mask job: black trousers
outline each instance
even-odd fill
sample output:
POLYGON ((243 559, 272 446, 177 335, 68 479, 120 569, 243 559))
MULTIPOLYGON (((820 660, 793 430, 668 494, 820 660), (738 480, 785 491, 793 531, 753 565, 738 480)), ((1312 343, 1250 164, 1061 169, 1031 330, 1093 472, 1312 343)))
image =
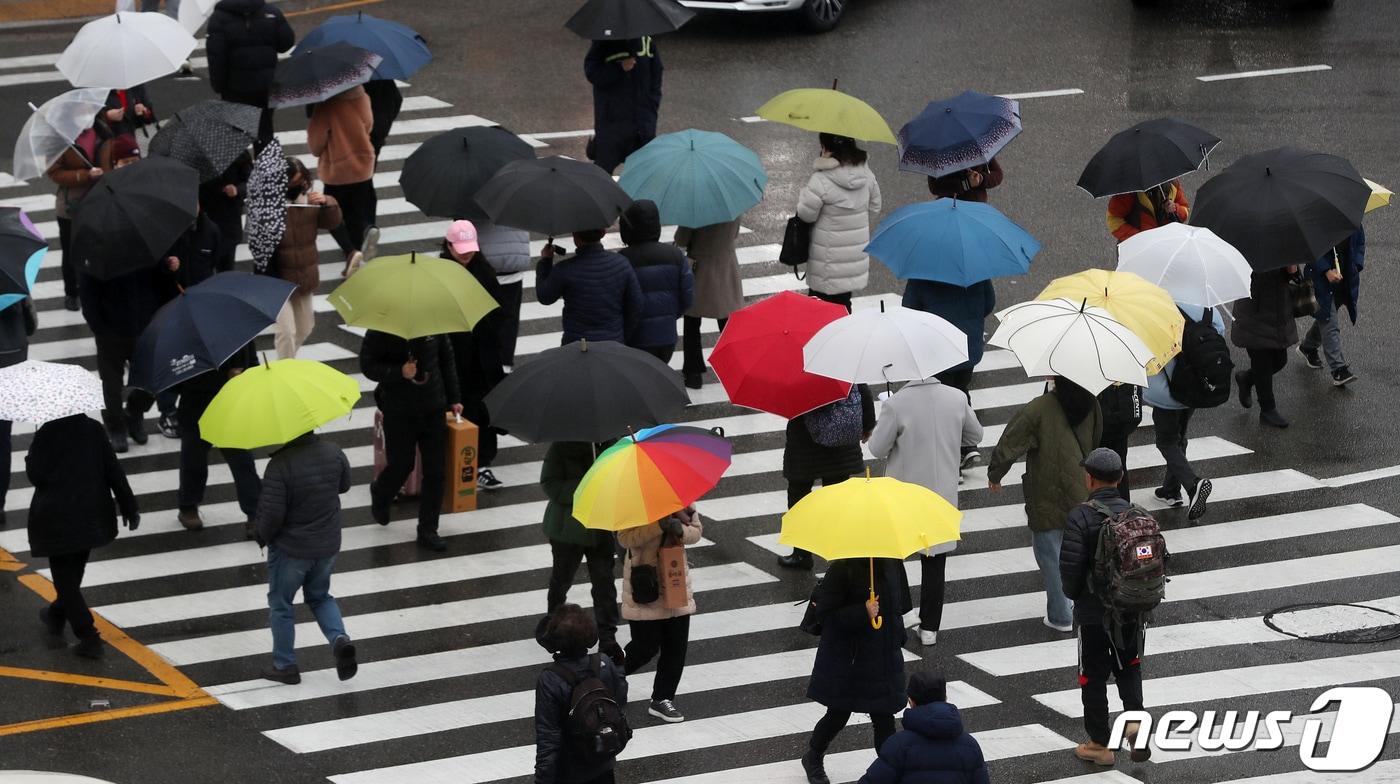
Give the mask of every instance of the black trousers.
POLYGON ((675 698, 686 660, 690 622, 690 615, 652 621, 631 621, 629 625, 632 637, 625 649, 625 674, 630 675, 639 670, 660 653, 651 696, 652 700, 671 700, 675 698))
POLYGON ((675 345, 670 346, 652 347, 640 347, 641 350, 654 356, 664 363, 668 365, 675 352, 675 345))
POLYGON ((419 499, 418 530, 420 534, 435 533, 438 529, 445 483, 446 422, 442 412, 436 411, 407 414, 385 411, 383 415, 386 466, 371 485, 372 501, 377 504, 388 504, 393 499, 413 470, 417 456, 421 456, 421 487, 419 499))
POLYGON ((946 371, 935 376, 942 384, 955 388, 963 392, 970 397, 969 391, 975 368, 969 367, 961 370, 953 371, 946 371))
POLYGON ((1273 411, 1277 408, 1273 385, 1273 376, 1284 368, 1287 362, 1287 351, 1282 349, 1251 349, 1247 351, 1250 361, 1250 368, 1246 372, 1247 382, 1253 385, 1261 411, 1273 411))
POLYGON ((514 366, 516 344, 519 330, 521 305, 523 297, 523 280, 512 283, 501 284, 499 288, 498 310, 495 315, 501 361, 506 366, 514 366))
MULTIPOLYGON (((682 329, 683 369, 683 375, 699 375, 704 373, 706 368, 702 351, 701 340, 701 317, 684 316, 682 329)), ((728 319, 716 319, 721 333, 724 329, 728 319)))
POLYGON ((347 257, 354 252, 362 249, 365 234, 369 227, 374 226, 377 218, 377 198, 372 179, 360 182, 342 185, 324 185, 325 194, 336 199, 342 211, 342 225, 332 230, 331 234, 347 257))
POLYGON ((921 631, 939 631, 944 606, 947 553, 941 553, 933 556, 921 556, 922 582, 921 580, 919 614, 921 631))
POLYGON ((72 222, 71 218, 56 218, 59 232, 59 243, 62 251, 61 270, 65 297, 76 297, 78 293, 78 274, 76 268, 76 260, 71 252, 71 244, 72 222))
POLYGON ((1114 678, 1125 711, 1143 710, 1140 640, 1140 629, 1135 625, 1127 625, 1122 629, 1123 646, 1116 649, 1108 630, 1101 624, 1087 624, 1080 622, 1079 627, 1079 681, 1084 712, 1084 725, 1091 741, 1106 745, 1110 738, 1109 706, 1107 696, 1107 681, 1110 675, 1114 678))
POLYGON ((146 391, 133 388, 123 396, 126 368, 134 350, 136 339, 123 336, 95 334, 97 367, 103 391, 104 404, 103 421, 109 429, 125 427, 125 416, 143 416, 154 404, 155 398, 146 391))
POLYGON ((839 294, 827 294, 811 290, 810 295, 818 299, 843 306, 848 313, 852 312, 852 293, 848 292, 839 294))
POLYGON ((615 642, 619 617, 616 587, 614 580, 615 540, 610 536, 595 535, 597 540, 589 547, 551 540, 552 565, 547 594, 547 612, 551 612, 564 603, 581 562, 586 558, 590 580, 594 615, 601 643, 615 642))
POLYGON ((1123 476, 1117 487, 1120 497, 1126 500, 1130 500, 1131 485, 1129 475, 1129 468, 1127 456, 1128 450, 1128 439, 1137 426, 1130 428, 1105 428, 1099 446, 1113 450, 1121 458, 1124 468, 1123 476))
MULTIPOLYGON (((212 445, 200 437, 198 421, 203 412, 203 408, 181 406, 179 410, 180 451, 178 501, 179 509, 196 508, 202 503, 208 480, 208 454, 212 445)), ((250 521, 256 512, 261 489, 261 483, 251 451, 221 448, 221 452, 233 478, 240 510, 250 521)))
POLYGON ((83 639, 99 636, 87 603, 81 591, 81 585, 91 551, 84 550, 72 553, 49 556, 52 579, 57 596, 50 606, 52 617, 65 619, 72 629, 76 637, 83 639))
POLYGON ((6 498, 11 481, 11 471, 12 465, 11 456, 12 440, 11 442, 12 425, 10 421, 0 420, 0 512, 4 511, 6 498))
MULTIPOLYGON (((826 714, 817 722, 809 741, 809 747, 816 756, 823 756, 833 741, 850 720, 851 712, 828 708, 826 714)), ((874 748, 877 753, 885 741, 895 733, 894 716, 890 714, 871 714, 874 748)))
POLYGON ((1172 409, 1156 408, 1154 412, 1154 427, 1155 443, 1166 464, 1166 471, 1162 486, 1170 494, 1179 494, 1181 487, 1188 492, 1194 489, 1199 479, 1186 457, 1188 442, 1187 431, 1194 409, 1172 409))
POLYGON ((478 427, 477 468, 491 467, 498 452, 498 430, 490 426, 490 415, 482 397, 477 397, 481 393, 464 391, 462 395, 463 399, 463 416, 478 427))

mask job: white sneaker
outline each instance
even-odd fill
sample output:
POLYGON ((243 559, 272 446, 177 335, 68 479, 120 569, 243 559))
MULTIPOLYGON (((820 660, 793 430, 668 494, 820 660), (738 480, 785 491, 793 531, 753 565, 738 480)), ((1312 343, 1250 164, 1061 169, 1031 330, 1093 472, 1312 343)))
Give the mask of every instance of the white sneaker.
POLYGON ((921 644, 926 647, 931 647, 936 645, 938 632, 925 630, 920 627, 918 629, 918 636, 921 644))
POLYGON ((1048 617, 1043 617, 1042 621, 1045 626, 1058 632, 1067 633, 1073 632, 1074 628, 1072 622, 1069 624, 1061 626, 1053 623, 1048 617))
POLYGON ((376 226, 371 226, 366 230, 361 250, 364 263, 368 263, 378 257, 378 247, 381 234, 380 229, 376 226))

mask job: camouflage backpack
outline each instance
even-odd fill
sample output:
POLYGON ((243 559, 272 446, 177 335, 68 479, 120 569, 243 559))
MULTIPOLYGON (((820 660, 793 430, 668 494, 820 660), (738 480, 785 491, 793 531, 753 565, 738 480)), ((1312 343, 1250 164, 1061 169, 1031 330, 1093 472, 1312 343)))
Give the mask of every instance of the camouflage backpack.
POLYGON ((1091 501, 1090 506, 1106 517, 1100 529, 1093 569, 1092 590, 1105 606, 1105 627, 1110 630, 1115 641, 1121 643, 1121 629, 1127 623, 1135 621, 1143 626, 1150 618, 1150 613, 1165 597, 1167 549, 1157 521, 1141 507, 1133 505, 1116 515, 1099 501, 1091 501))

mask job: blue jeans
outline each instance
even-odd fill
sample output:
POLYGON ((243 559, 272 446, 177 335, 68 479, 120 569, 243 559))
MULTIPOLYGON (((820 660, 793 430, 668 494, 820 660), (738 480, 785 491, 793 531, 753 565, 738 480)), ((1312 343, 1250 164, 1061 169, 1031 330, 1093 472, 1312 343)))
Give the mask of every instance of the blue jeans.
POLYGON ((336 638, 346 635, 340 610, 336 601, 329 593, 330 579, 335 557, 311 559, 294 558, 283 553, 275 546, 270 546, 268 554, 269 604, 275 666, 282 669, 295 665, 295 633, 294 602, 298 590, 302 591, 305 600, 328 642, 333 643, 336 638))
POLYGON ((1048 531, 1033 531, 1033 551, 1044 581, 1047 601, 1046 616, 1052 624, 1063 626, 1070 625, 1073 619, 1072 604, 1063 592, 1060 568, 1060 553, 1063 537, 1063 529, 1048 531))

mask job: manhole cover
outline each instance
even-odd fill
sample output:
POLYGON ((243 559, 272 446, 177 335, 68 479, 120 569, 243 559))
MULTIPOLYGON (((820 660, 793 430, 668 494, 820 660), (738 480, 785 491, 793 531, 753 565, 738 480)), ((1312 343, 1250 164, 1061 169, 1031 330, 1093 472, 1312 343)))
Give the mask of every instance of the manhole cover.
POLYGON ((1265 616, 1264 622, 1269 628, 1286 635, 1305 640, 1338 643, 1377 643, 1400 638, 1400 615, 1385 609, 1361 604, 1330 604, 1315 603, 1295 605, 1277 609, 1265 616))

